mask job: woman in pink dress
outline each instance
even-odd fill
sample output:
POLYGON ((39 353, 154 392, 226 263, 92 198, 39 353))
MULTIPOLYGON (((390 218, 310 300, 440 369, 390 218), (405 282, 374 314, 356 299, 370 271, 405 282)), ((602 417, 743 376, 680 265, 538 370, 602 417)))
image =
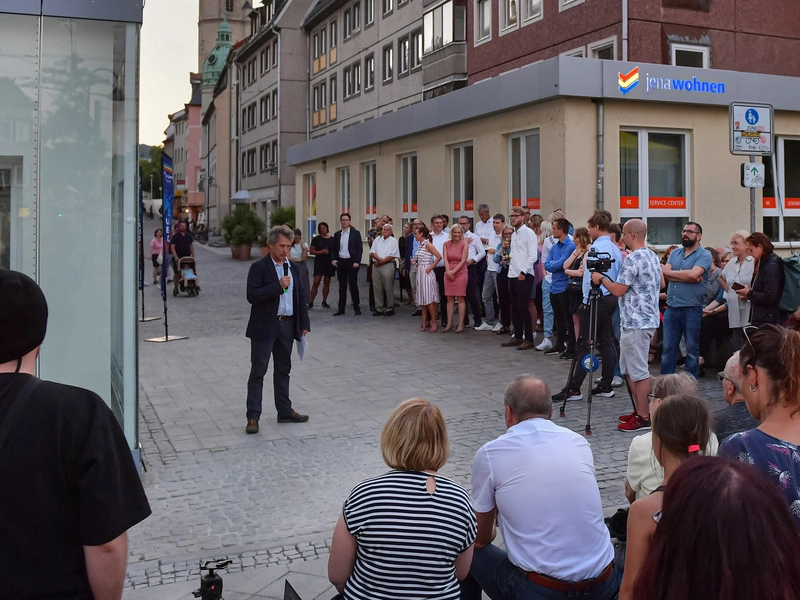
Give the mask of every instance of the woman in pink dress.
POLYGON ((424 225, 419 225, 414 232, 415 237, 419 244, 417 251, 412 259, 412 263, 417 265, 416 275, 417 279, 417 291, 416 302, 422 312, 422 323, 420 331, 425 331, 436 332, 438 319, 437 314, 439 295, 438 287, 433 268, 442 258, 432 242, 428 228, 424 225))
POLYGON ((459 324, 455 332, 459 333, 463 332, 466 313, 466 290, 468 277, 466 264, 468 253, 468 244, 463 235, 463 230, 460 225, 454 224, 450 231, 451 239, 445 242, 443 246, 443 255, 445 266, 444 288, 447 299, 447 326, 441 331, 448 332, 452 330, 455 299, 458 298, 459 316, 459 324))

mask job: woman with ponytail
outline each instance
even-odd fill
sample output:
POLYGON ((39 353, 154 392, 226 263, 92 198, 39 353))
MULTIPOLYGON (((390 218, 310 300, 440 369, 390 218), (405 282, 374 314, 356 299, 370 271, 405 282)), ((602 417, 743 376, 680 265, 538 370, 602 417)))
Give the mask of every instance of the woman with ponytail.
POLYGON ((800 332, 766 324, 758 328, 750 327, 743 328, 744 342, 740 351, 741 387, 748 410, 762 424, 757 428, 732 435, 720 446, 720 455, 735 459, 761 470, 773 481, 784 498, 797 530, 800 534, 800 413, 800 332))
POLYGON ((663 483, 650 495, 636 500, 630 507, 627 526, 627 544, 624 573, 619 596, 620 600, 631 600, 634 596, 634 585, 639 572, 647 557, 661 512, 664 491, 675 471, 692 456, 699 454, 708 443, 711 427, 711 416, 702 399, 691 395, 673 395, 665 398, 652 417, 652 447, 657 460, 664 470, 663 483))

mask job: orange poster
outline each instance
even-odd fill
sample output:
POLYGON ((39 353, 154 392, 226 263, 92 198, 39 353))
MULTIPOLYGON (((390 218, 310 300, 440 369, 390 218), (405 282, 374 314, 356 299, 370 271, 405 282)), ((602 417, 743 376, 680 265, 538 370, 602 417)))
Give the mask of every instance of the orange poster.
POLYGON ((620 196, 620 209, 639 209, 639 200, 638 196, 620 196))
POLYGON ((686 209, 686 197, 649 197, 648 207, 651 209, 686 209))

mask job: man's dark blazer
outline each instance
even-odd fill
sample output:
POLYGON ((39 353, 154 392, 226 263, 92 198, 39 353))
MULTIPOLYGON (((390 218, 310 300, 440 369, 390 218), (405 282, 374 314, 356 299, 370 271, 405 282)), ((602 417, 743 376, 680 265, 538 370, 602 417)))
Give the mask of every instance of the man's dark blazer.
MULTIPOLYGON (((363 245, 361 236, 359 231, 352 227, 351 226, 349 234, 348 246, 350 257, 350 261, 360 264, 363 250, 363 245)), ((341 234, 341 229, 334 234, 335 241, 332 260, 340 261, 339 255, 341 234)))
POLYGON ((413 247, 415 241, 415 237, 413 232, 405 237, 405 251, 403 261, 403 267, 408 274, 410 270, 413 247))
MULTIPOLYGON (((271 254, 251 264, 247 281, 247 299, 251 306, 251 312, 246 332, 246 337, 258 340, 265 340, 279 335, 280 330, 277 316, 281 296, 285 293, 279 282, 280 278, 277 274, 271 254)), ((308 282, 303 280, 298 268, 287 258, 286 260, 290 267, 294 284, 293 291, 294 339, 301 340, 302 330, 311 331, 308 311, 308 282)))

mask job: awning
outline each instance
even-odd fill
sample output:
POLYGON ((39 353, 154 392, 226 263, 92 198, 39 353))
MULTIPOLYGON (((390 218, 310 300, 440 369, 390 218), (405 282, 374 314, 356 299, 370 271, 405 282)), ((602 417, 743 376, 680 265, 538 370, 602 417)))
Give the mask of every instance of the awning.
POLYGON ((230 199, 230 203, 236 204, 245 203, 249 203, 250 197, 248 190, 238 190, 230 199))

